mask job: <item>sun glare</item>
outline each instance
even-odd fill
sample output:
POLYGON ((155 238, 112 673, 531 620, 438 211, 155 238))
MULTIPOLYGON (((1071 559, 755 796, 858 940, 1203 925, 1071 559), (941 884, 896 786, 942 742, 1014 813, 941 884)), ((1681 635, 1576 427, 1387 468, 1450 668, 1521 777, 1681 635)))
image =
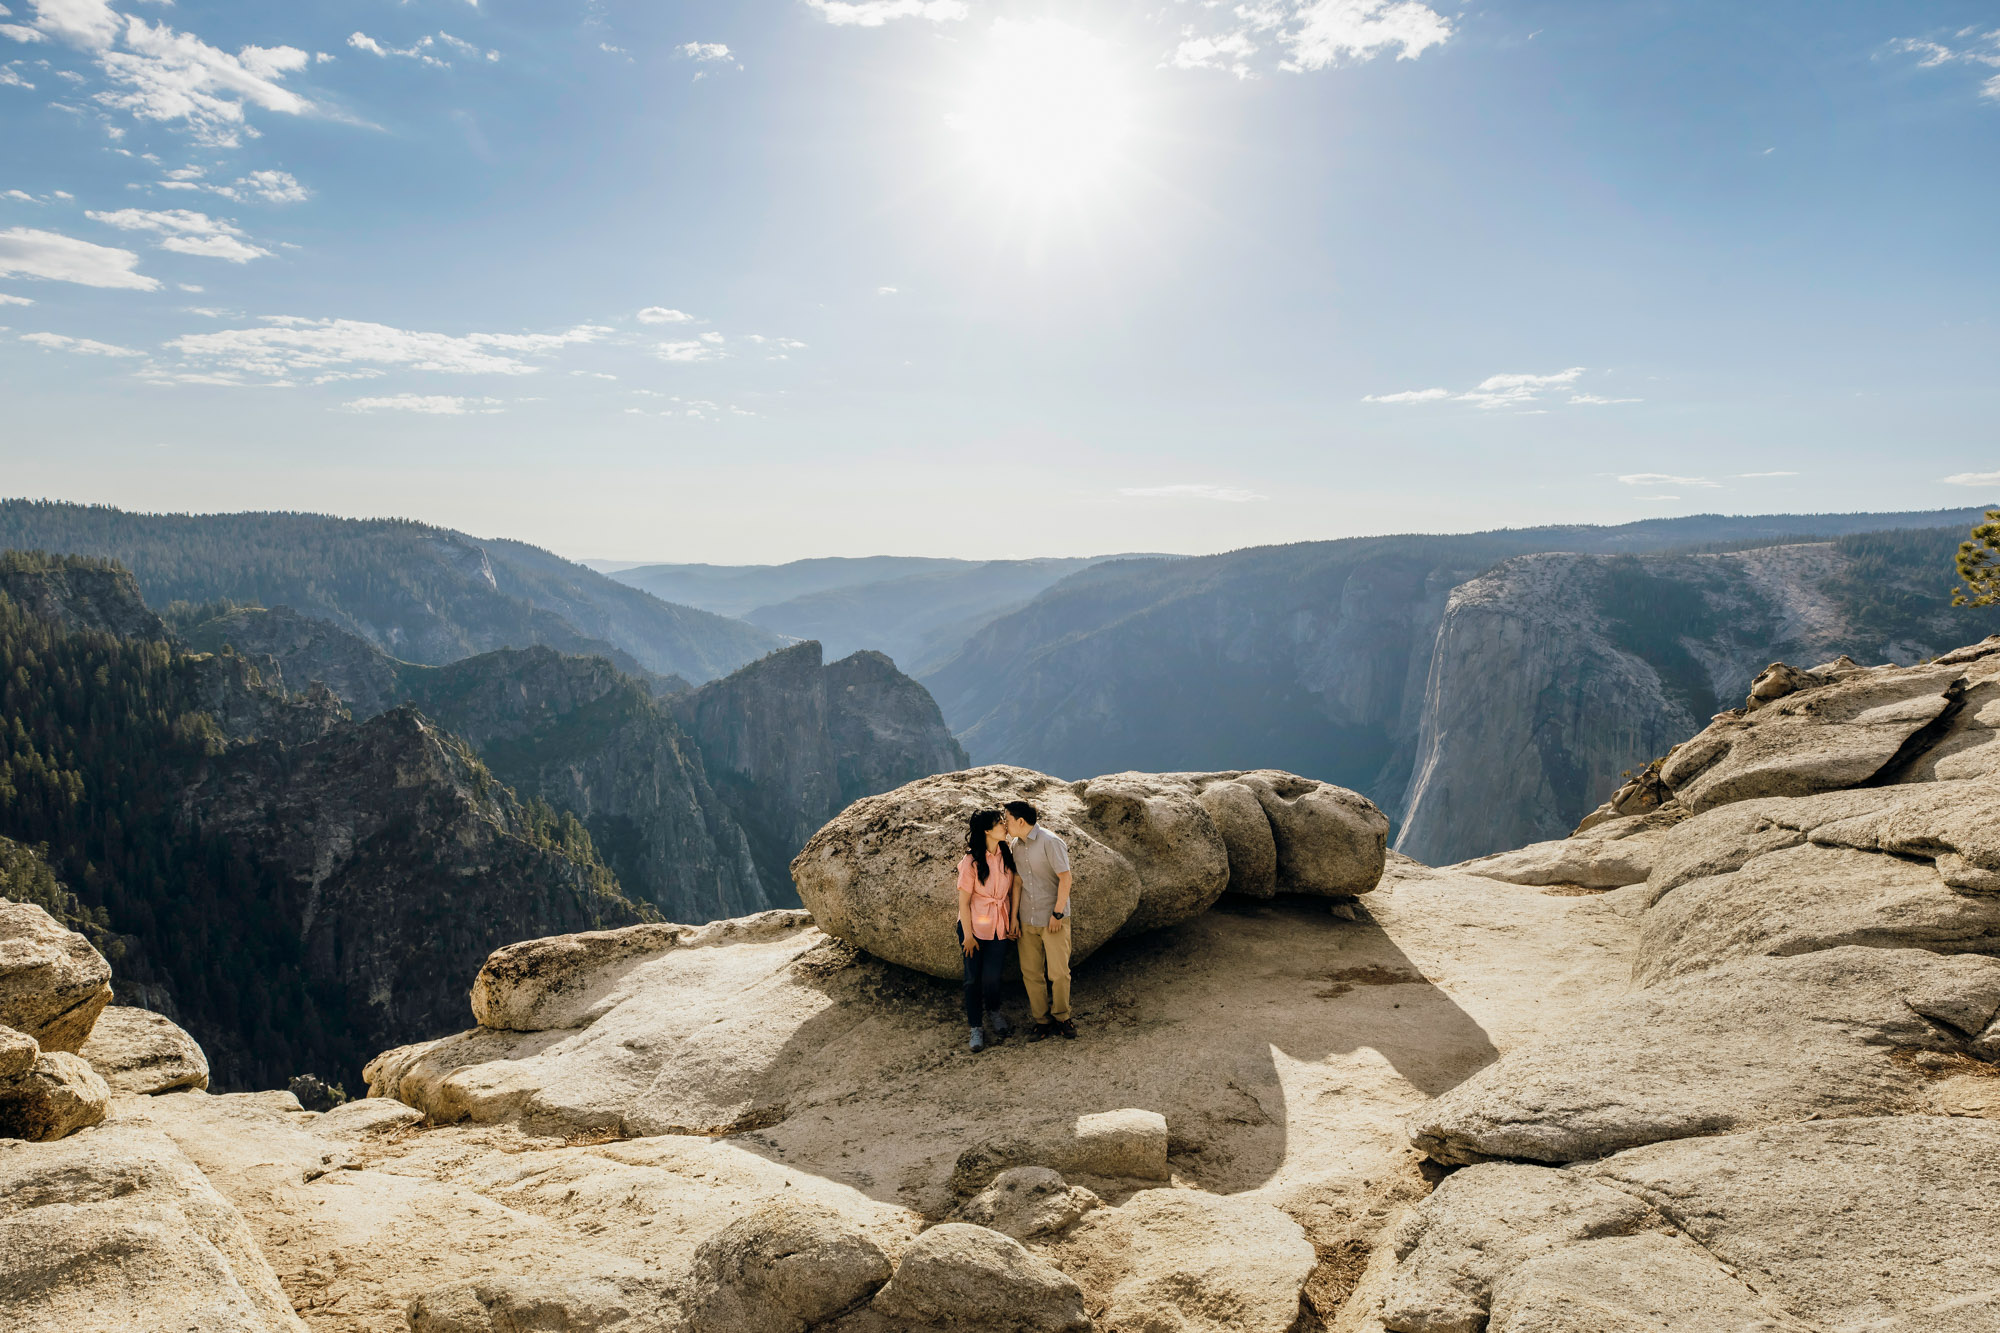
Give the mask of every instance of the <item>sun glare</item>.
POLYGON ((1063 206, 1079 204, 1108 187, 1133 130, 1133 90, 1106 42, 1055 19, 1029 22, 995 21, 987 48, 956 95, 946 121, 959 161, 980 183, 1022 205, 1063 206))

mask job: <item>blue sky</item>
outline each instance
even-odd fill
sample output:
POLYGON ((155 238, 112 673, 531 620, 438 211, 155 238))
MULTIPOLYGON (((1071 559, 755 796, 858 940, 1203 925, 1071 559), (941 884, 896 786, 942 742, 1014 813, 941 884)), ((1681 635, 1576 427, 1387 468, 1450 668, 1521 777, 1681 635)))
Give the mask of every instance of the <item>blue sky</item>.
POLYGON ((742 562, 881 552, 973 556, 1215 550, 1279 540, 1687 513, 1944 507, 2000 497, 1995 309, 2000 7, 1992 3, 1513 3, 1466 9, 1397 0, 1008 4, 998 0, 364 1, 253 6, 192 0, 0 0, 0 491, 159 509, 283 508, 411 516, 587 557, 742 562))

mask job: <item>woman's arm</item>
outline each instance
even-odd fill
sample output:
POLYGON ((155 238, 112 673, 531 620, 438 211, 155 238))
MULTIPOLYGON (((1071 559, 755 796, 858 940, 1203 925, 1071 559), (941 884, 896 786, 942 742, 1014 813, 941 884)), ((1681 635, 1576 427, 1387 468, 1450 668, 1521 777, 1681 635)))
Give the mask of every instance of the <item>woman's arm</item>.
POLYGON ((969 958, 976 952, 977 942, 973 928, 971 908, 974 885, 974 873, 969 856, 961 861, 958 872, 957 883, 958 904, 957 917, 962 947, 969 958))

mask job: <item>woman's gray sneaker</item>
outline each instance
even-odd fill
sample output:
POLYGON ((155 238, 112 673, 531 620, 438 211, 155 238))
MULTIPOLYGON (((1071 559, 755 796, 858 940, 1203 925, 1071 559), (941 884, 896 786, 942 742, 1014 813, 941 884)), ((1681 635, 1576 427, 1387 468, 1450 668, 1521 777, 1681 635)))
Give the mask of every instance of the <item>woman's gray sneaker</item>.
POLYGON ((972 1027, 968 1042, 969 1050, 973 1053, 978 1053, 984 1050, 986 1045, 986 1039, 984 1031, 978 1027, 972 1027))
POLYGON ((990 1040, 997 1042, 1005 1040, 1012 1030, 1003 1014, 993 1013, 987 1017, 985 1027, 990 1040))

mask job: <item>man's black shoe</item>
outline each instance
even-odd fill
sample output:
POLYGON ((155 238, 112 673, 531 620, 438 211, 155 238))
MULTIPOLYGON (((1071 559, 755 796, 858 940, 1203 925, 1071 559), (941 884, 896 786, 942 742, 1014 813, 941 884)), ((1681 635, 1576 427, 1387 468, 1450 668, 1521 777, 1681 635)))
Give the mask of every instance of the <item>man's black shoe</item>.
POLYGON ((1073 1021, 1065 1019, 1055 1021, 1054 1026, 1065 1039, 1075 1039, 1078 1034, 1073 1021))
POLYGON ((987 1045, 984 1031, 978 1027, 972 1027, 970 1031, 968 1046, 971 1053, 981 1053, 987 1045))
POLYGON ((1027 1037, 1030 1042, 1038 1042, 1057 1033, 1057 1025, 1052 1022, 1045 1022, 1032 1025, 1027 1037))

